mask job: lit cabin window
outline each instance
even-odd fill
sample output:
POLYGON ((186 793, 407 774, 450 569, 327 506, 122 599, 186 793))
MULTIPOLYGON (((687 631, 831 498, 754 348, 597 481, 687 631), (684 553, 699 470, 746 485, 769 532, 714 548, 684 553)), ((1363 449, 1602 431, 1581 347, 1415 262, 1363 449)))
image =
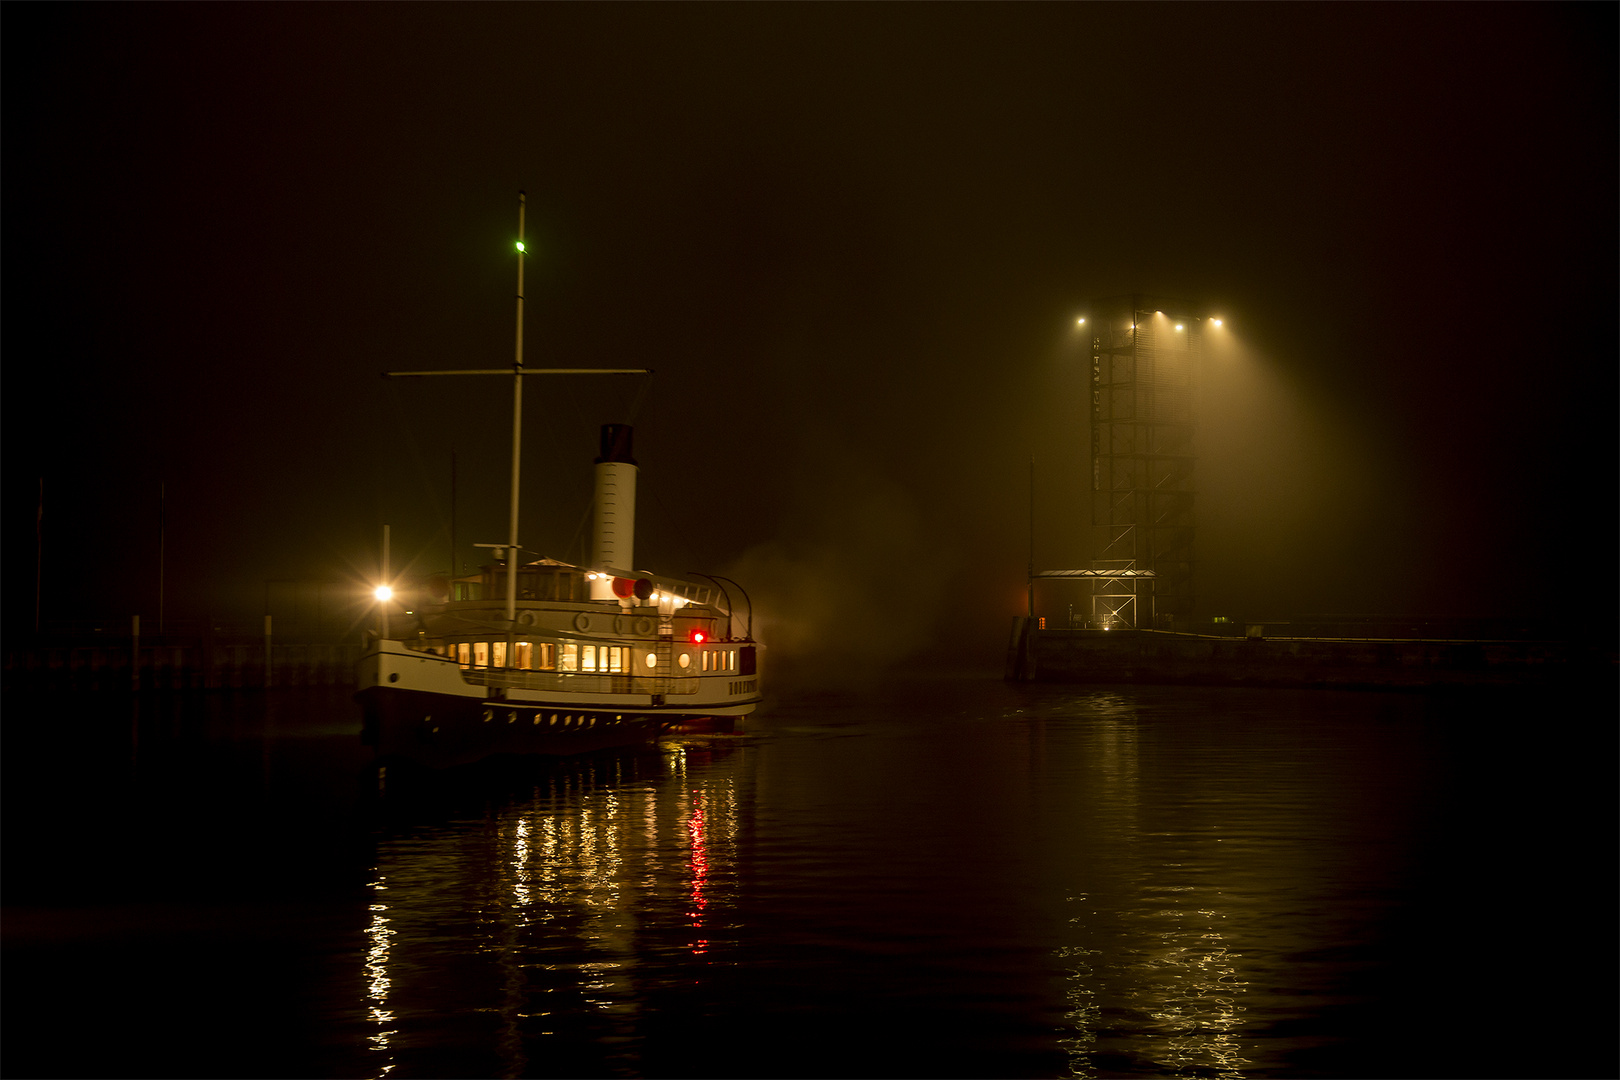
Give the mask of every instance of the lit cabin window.
POLYGON ((690 666, 691 660, 689 654, 683 652, 678 655, 677 660, 680 667, 684 669, 690 666))
POLYGON ((629 648, 620 646, 613 646, 606 649, 608 656, 606 669, 613 673, 624 673, 627 665, 629 648))
POLYGON ((597 647, 593 645, 584 645, 582 648, 582 670, 588 672, 593 672, 597 671, 597 647))
POLYGON ((507 666, 506 661, 506 642, 502 641, 492 643, 492 667, 497 668, 504 668, 507 666))
POLYGON ((736 671, 736 658, 737 654, 735 650, 729 650, 725 653, 727 662, 726 670, 731 671, 736 671))
POLYGON ((531 670, 533 648, 530 642, 521 641, 514 643, 514 654, 512 666, 520 670, 531 670))
POLYGON ((558 670, 565 672, 577 672, 579 668, 578 645, 574 643, 567 643, 560 646, 558 670))
POLYGON ((473 656, 473 668, 487 668, 489 661, 489 642, 476 642, 472 644, 473 656))
POLYGON ((543 642, 537 644, 536 670, 552 671, 556 670, 557 660, 557 651, 555 643, 543 642))
POLYGON ((645 653, 644 661, 647 668, 651 669, 656 667, 657 659, 656 654, 652 652, 645 653))
POLYGON ((469 667, 471 662, 471 649, 469 643, 463 642, 456 644, 454 647, 459 665, 463 668, 469 667))

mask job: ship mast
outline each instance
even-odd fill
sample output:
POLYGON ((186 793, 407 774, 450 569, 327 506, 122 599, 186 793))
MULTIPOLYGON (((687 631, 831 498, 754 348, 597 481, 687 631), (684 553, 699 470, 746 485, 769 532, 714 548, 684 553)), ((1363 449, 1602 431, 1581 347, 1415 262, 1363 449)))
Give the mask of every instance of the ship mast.
POLYGON ((519 191, 519 226, 516 247, 518 255, 517 264, 515 355, 513 369, 513 420, 509 532, 509 545, 507 549, 507 580, 505 617, 508 623, 507 657, 509 663, 512 651, 512 628, 515 623, 515 607, 518 557, 519 490, 523 373, 523 330, 524 268, 526 256, 525 231, 526 194, 519 191))
POLYGON ((519 224, 516 248, 518 259, 515 347, 514 361, 510 369, 466 369, 384 372, 384 377, 411 377, 453 375, 512 375, 514 389, 513 406, 509 527, 506 555, 507 568, 505 618, 508 625, 508 664, 512 655, 511 638, 515 627, 517 575, 520 548, 518 539, 523 377, 533 375, 651 375, 651 369, 532 369, 523 367, 523 322, 526 194, 519 191, 519 224))

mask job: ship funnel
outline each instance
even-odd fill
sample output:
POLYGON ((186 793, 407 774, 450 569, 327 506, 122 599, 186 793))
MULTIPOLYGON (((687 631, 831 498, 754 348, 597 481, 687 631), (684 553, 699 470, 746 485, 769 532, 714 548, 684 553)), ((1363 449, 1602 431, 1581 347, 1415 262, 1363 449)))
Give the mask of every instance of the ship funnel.
MULTIPOLYGON (((635 563, 633 555, 637 466, 632 453, 633 428, 628 425, 606 424, 601 429, 600 453, 595 462, 595 506, 591 565, 596 569, 612 568, 631 569, 635 563)), ((612 578, 604 578, 591 582, 591 599, 596 600, 615 600, 612 578)))

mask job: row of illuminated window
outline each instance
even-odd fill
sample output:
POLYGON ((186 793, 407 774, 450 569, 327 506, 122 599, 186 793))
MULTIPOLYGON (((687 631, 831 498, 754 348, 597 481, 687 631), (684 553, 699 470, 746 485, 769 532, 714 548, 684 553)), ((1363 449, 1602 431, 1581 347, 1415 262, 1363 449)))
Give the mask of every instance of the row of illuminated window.
MULTIPOLYGON (((455 658, 462 668, 483 668, 592 673, 628 674, 633 663, 631 648, 627 646, 517 641, 513 643, 511 661, 509 666, 506 641, 464 642, 444 646, 442 650, 432 650, 455 658)), ((696 668, 704 672, 734 672, 738 670, 738 654, 736 649, 705 649, 697 652, 681 651, 674 658, 681 670, 696 668)), ((640 659, 647 670, 656 669, 658 661, 656 652, 647 651, 640 659)))

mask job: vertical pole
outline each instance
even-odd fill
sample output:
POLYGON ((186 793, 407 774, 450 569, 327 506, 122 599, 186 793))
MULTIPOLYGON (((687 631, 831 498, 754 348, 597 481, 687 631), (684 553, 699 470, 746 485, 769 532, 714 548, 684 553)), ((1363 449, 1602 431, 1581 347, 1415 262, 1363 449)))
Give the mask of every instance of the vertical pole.
POLYGON ((1027 583, 1027 590, 1028 616, 1034 618, 1033 590, 1034 570, 1034 529, 1035 511, 1034 507, 1035 485, 1035 463, 1032 455, 1030 462, 1029 534, 1029 557, 1027 583))
MULTIPOLYGON (((385 587, 389 586, 389 565, 390 557, 389 546, 390 538, 389 525, 383 525, 382 543, 381 584, 385 587)), ((385 640, 388 636, 388 600, 379 600, 379 638, 385 640)))
MULTIPOLYGON (((1141 487, 1140 470, 1151 445, 1151 427, 1146 431, 1133 425, 1128 436, 1131 449, 1132 488, 1129 530, 1131 537, 1129 569, 1152 569, 1144 553, 1149 515, 1145 511, 1147 494, 1141 487)), ((1133 294, 1131 301, 1130 381, 1133 417, 1152 417, 1151 398, 1144 400, 1143 357, 1140 347, 1143 300, 1140 294, 1133 294)), ((1140 626, 1142 578, 1133 576, 1129 581, 1130 595, 1130 614, 1127 628, 1134 629, 1140 626)))
POLYGON ((43 477, 39 481, 39 489, 36 519, 36 597, 34 631, 37 637, 40 630, 41 593, 42 589, 42 543, 43 501, 43 477))
POLYGON ((518 542, 523 350, 524 246, 526 195, 519 191, 518 277, 516 299, 516 333, 515 337, 513 419, 509 543, 506 553, 507 573, 506 620, 508 624, 506 656, 511 656, 515 625, 515 605, 519 556, 518 542))
POLYGON ((456 513, 457 491, 457 463, 456 454, 453 450, 451 455, 450 500, 450 550, 449 573, 451 581, 451 599, 455 599, 453 582, 458 573, 456 554, 456 513))
POLYGON ((272 684, 272 615, 267 612, 264 616, 264 688, 269 689, 272 684))
POLYGON ((139 690, 140 684, 139 664, 140 656, 140 616, 136 613, 132 618, 132 640, 131 665, 132 689, 139 690))
POLYGON ((163 634, 164 624, 164 569, 166 518, 166 491, 164 482, 160 482, 159 549, 158 602, 159 634, 163 634))

